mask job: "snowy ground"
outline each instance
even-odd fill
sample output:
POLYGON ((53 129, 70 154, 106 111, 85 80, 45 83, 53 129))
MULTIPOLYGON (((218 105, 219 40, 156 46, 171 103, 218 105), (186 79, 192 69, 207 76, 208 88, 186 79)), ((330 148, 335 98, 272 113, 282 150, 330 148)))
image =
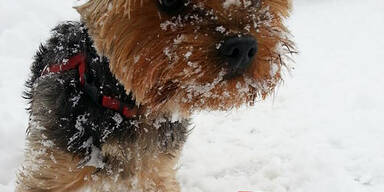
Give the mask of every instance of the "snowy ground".
MULTIPOLYGON (((288 76, 275 97, 250 109, 244 109, 228 113, 203 113, 195 115, 194 124, 195 128, 186 145, 179 167, 179 179, 185 192, 232 192, 243 191, 266 192, 384 192, 384 85, 383 69, 384 43, 384 0, 296 0, 294 13, 289 23, 301 53, 296 59, 296 70, 288 76)), ((27 76, 32 57, 40 42, 44 41, 49 35, 49 29, 60 21, 79 18, 70 8, 75 2, 64 0, 41 0, 37 1, 23 0, 0 0, 0 192, 13 192, 17 167, 22 160, 25 130, 28 117, 24 110, 26 103, 21 98, 23 83, 27 76)))

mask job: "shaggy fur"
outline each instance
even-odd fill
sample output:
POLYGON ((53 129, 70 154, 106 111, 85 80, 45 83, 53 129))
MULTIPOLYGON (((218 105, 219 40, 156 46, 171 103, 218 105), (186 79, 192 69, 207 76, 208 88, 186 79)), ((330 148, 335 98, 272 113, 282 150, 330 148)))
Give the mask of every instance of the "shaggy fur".
POLYGON ((236 3, 230 3, 219 0, 183 0, 184 8, 177 13, 168 13, 159 9, 158 0, 92 0, 77 8, 82 17, 82 22, 66 22, 56 27, 51 38, 36 54, 31 77, 27 84, 26 98, 30 101, 30 120, 28 131, 25 162, 18 176, 17 192, 68 191, 81 191, 87 189, 100 192, 132 191, 159 192, 179 192, 180 188, 175 178, 175 166, 188 133, 189 117, 193 112, 203 110, 228 110, 244 104, 251 105, 271 94, 281 81, 281 73, 289 54, 294 52, 293 44, 288 37, 288 30, 284 27, 283 20, 288 16, 290 5, 289 0, 241 0, 236 3), (41 75, 47 66, 65 62, 77 53, 85 53, 87 60, 88 70, 87 74, 100 93, 117 98, 132 107, 137 106, 140 110, 135 118, 126 118, 119 113, 105 108, 95 103, 80 84, 77 71, 73 70, 55 74, 41 75), (218 51, 227 37, 251 35, 258 41, 258 51, 249 69, 245 73, 234 78, 225 78, 228 72, 225 60, 219 56, 218 51))
POLYGON ((92 36, 99 54, 106 56, 111 60, 110 69, 124 86, 127 92, 133 92, 137 102, 144 106, 148 113, 178 113, 187 118, 193 111, 202 110, 225 110, 245 104, 253 104, 255 99, 269 95, 281 81, 281 69, 284 65, 284 58, 292 49, 292 43, 287 36, 287 30, 283 24, 283 18, 287 16, 291 3, 287 0, 241 0, 238 6, 226 7, 222 0, 187 0, 186 7, 179 16, 172 16, 159 12, 157 5, 155 0, 92 0, 78 9, 92 36), (252 66, 243 76, 227 81, 223 79, 225 62, 217 53, 217 49, 227 37, 245 34, 252 35, 258 40, 259 50, 252 66), (188 57, 184 56, 188 53, 193 53, 188 57), (224 30, 218 30, 218 26, 224 30))

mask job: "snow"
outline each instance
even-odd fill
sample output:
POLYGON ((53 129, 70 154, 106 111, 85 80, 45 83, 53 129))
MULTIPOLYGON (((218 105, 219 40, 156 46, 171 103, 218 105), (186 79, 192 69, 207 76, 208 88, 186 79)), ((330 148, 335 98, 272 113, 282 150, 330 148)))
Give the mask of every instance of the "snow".
POLYGON ((223 7, 227 9, 231 6, 241 6, 241 4, 240 0, 225 0, 223 4, 223 7))
MULTIPOLYGON (((294 4, 295 10, 288 24, 295 38, 301 54, 296 57, 295 71, 286 75, 285 82, 274 97, 251 108, 228 112, 205 112, 194 115, 193 130, 184 149, 178 168, 178 178, 185 192, 234 192, 241 191, 264 192, 379 192, 384 191, 384 101, 382 97, 384 90, 383 64, 382 59, 384 52, 384 2, 380 0, 367 0, 363 2, 356 0, 296 0, 294 4)), ((21 97, 24 82, 27 78, 32 57, 41 42, 48 38, 50 29, 60 21, 79 18, 71 7, 79 2, 43 0, 36 2, 28 0, 0 0, 0 179, 0 192, 10 192, 14 190, 15 172, 22 161, 25 133, 28 117, 25 111, 26 103, 21 97)))

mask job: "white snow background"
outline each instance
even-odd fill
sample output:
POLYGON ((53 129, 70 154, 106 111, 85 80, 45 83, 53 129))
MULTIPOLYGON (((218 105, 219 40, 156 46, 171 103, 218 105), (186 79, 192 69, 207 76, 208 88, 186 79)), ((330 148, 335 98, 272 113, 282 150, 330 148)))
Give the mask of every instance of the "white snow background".
MULTIPOLYGON (((294 0, 294 9, 293 14, 288 23, 301 54, 296 57, 295 70, 289 75, 274 97, 253 107, 225 113, 214 112, 195 114, 193 123, 194 129, 184 149, 179 166, 178 178, 185 192, 234 192, 241 191, 264 192, 384 192, 384 186, 384 10, 384 0, 294 0)), ((10 192, 14 190, 15 182, 15 172, 22 161, 25 133, 28 117, 25 111, 26 103, 21 97, 24 88, 23 83, 27 79, 32 58, 39 45, 48 38, 50 29, 61 21, 74 19, 78 19, 76 12, 70 8, 77 2, 73 0, 0 0, 0 192, 10 192)))

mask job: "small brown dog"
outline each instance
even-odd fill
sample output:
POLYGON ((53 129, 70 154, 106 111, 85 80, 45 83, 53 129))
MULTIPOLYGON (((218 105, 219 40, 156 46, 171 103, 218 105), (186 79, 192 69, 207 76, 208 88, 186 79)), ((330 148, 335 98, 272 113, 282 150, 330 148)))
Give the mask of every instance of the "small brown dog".
POLYGON ((208 110, 227 110, 244 105, 251 105, 271 94, 281 81, 281 74, 287 58, 294 48, 283 22, 290 12, 290 0, 91 0, 77 8, 82 17, 82 22, 66 22, 55 28, 52 37, 39 51, 32 66, 32 75, 27 84, 26 96, 30 101, 30 122, 28 130, 26 158, 18 177, 17 191, 40 192, 88 191, 111 192, 139 191, 150 192, 177 192, 181 189, 175 178, 175 166, 188 133, 189 116, 195 111, 208 110))

